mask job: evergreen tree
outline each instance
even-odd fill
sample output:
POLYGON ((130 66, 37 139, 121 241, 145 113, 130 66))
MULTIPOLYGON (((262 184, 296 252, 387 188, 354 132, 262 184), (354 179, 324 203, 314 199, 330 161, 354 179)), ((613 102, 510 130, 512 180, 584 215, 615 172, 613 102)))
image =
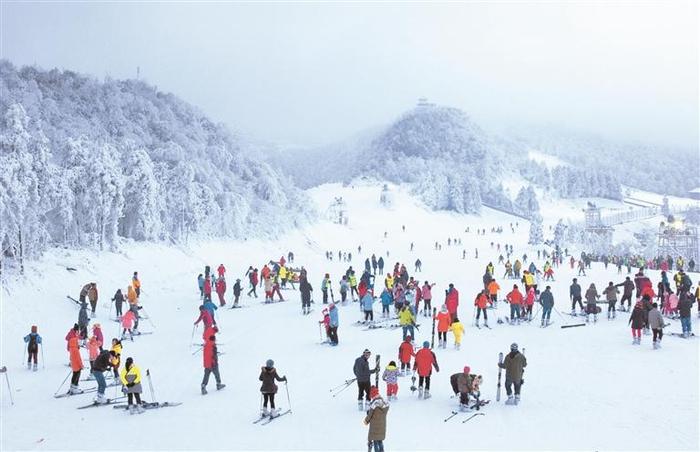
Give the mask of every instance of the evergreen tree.
POLYGON ((544 242, 543 233, 542 217, 538 214, 532 218, 530 223, 529 236, 528 240, 528 244, 533 245, 539 245, 544 242))

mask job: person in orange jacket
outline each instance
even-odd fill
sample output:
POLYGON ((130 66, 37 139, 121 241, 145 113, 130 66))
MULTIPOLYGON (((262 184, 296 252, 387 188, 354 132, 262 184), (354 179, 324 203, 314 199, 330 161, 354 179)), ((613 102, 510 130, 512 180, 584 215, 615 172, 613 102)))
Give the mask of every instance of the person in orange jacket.
POLYGON ((411 336, 407 335, 405 339, 401 344, 399 348, 399 360, 401 364, 401 376, 405 376, 406 374, 410 372, 411 366, 411 360, 415 355, 414 349, 411 336))
POLYGON ((495 279, 492 279, 489 283, 487 287, 491 305, 496 307, 497 301, 497 297, 499 289, 500 291, 500 286, 496 281, 495 279))
POLYGON ((419 398, 427 399, 430 398, 430 379, 433 367, 435 368, 436 372, 439 372, 439 367, 434 352, 430 348, 430 343, 427 341, 423 341, 423 348, 416 353, 413 371, 417 371, 419 378, 419 385, 418 389, 419 393, 419 398), (425 392, 423 388, 425 382, 425 392))
POLYGON ((134 289, 137 298, 141 297, 140 296, 141 288, 141 283, 138 277, 138 272, 135 271, 132 278, 132 285, 134 289))
POLYGON ((437 322, 438 338, 439 342, 438 347, 446 348, 447 336, 448 331, 452 321, 452 317, 449 312, 446 306, 443 305, 440 311, 433 317, 437 322))
POLYGON ((77 336, 72 336, 68 341, 68 345, 70 360, 70 366, 72 371, 71 384, 69 391, 69 394, 79 394, 83 392, 78 386, 80 378, 81 371, 83 367, 83 363, 81 358, 79 342, 77 336))
POLYGON ((486 308, 489 303, 489 299, 486 294, 487 290, 483 290, 477 294, 474 304, 477 308, 477 310, 475 322, 475 326, 479 327, 480 314, 483 312, 484 318, 484 326, 488 327, 487 313, 486 308))
POLYGON ((136 291, 132 285, 129 285, 127 291, 127 300, 130 308, 132 307, 130 306, 138 305, 138 295, 136 291))
POLYGON ((516 320, 520 321, 520 315, 521 305, 525 299, 520 291, 517 284, 514 284, 511 292, 506 295, 506 299, 510 304, 510 323, 514 324, 516 320))

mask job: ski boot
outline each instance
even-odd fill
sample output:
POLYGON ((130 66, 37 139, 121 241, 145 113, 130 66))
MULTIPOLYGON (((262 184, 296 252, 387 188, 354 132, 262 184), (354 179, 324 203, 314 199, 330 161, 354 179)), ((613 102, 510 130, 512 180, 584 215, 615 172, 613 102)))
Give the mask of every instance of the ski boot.
POLYGON ((594 314, 593 321, 595 323, 597 323, 597 314, 594 314))
POLYGON ((208 393, 206 389, 206 386, 205 385, 201 385, 201 393, 202 395, 206 395, 208 393))
POLYGON ((423 399, 429 399, 431 396, 429 390, 426 389, 423 394, 423 399))
POLYGON ((37 363, 33 363, 32 371, 33 370, 35 373, 38 369, 37 363))
POLYGON ((141 414, 146 411, 145 410, 142 406, 141 404, 137 404, 136 403, 135 408, 137 414, 141 414))
POLYGON ((545 319, 542 319, 541 322, 541 327, 545 327, 545 319))
POLYGON ((216 385, 216 389, 219 390, 225 389, 226 385, 221 383, 217 383, 216 385))
POLYGON ((27 370, 31 370, 32 366, 30 361, 28 361, 27 364, 27 370))
POLYGON ((106 404, 107 402, 107 400, 103 394, 98 393, 94 399, 94 403, 98 405, 106 404))
POLYGON ((520 395, 515 395, 514 401, 514 405, 518 405, 520 401, 520 395))
POLYGON ((129 405, 128 407, 128 411, 130 415, 132 415, 136 413, 136 407, 133 405, 129 405))
POLYGON ((457 343, 455 345, 455 349, 459 351, 461 346, 461 344, 457 343))
POLYGON ((484 321, 484 326, 488 328, 489 327, 488 324, 487 320, 484 321))
POLYGON ((683 337, 685 338, 689 338, 690 336, 690 332, 688 331, 684 331, 683 333, 683 337))
POLYGON ((513 395, 509 395, 508 398, 505 403, 507 405, 514 405, 515 402, 514 399, 513 395))
POLYGON ((261 411, 261 418, 267 417, 269 416, 269 412, 267 407, 263 407, 261 411))
POLYGON ((570 314, 572 315, 570 316, 576 316, 576 313, 575 309, 572 309, 570 314))
POLYGON ((656 341, 653 341, 653 349, 656 350, 660 348, 658 344, 658 341, 654 340, 656 341))
POLYGON ((420 387, 418 389, 418 398, 421 399, 423 398, 423 389, 424 388, 420 387))
POLYGON ((363 411, 364 409, 364 402, 362 400, 358 400, 358 411, 363 411))
POLYGON ((271 419, 272 419, 278 416, 279 415, 279 411, 277 409, 273 408, 272 410, 271 408, 269 415, 271 419))
POLYGON ((370 409, 371 401, 369 400, 365 400, 364 405, 364 410, 366 411, 370 409))
POLYGON ((469 407, 468 404, 464 404, 460 403, 459 407, 459 411, 461 412, 465 412, 469 411, 469 407))
POLYGON ((69 394, 74 395, 83 393, 83 390, 81 389, 76 385, 71 385, 69 390, 69 394))

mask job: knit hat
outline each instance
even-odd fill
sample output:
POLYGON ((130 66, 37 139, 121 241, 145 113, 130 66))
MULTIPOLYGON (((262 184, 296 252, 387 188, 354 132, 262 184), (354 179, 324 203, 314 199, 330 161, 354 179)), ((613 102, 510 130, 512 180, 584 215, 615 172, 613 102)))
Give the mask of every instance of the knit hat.
POLYGON ((37 327, 38 326, 34 325, 32 326, 31 327, 31 332, 33 333, 37 333, 37 327))
POLYGON ((512 343, 510 348, 512 352, 513 351, 517 351, 518 349, 518 344, 516 343, 512 343))
POLYGON ((369 349, 365 349, 363 352, 363 356, 365 354, 371 354, 370 350, 369 349))
POLYGON ((370 398, 373 399, 374 399, 380 396, 379 391, 379 389, 375 386, 371 386, 369 393, 370 393, 370 398))
POLYGON ((268 359, 266 362, 266 367, 269 368, 273 368, 274 366, 274 361, 272 359, 268 359))
POLYGON ((469 374, 471 369, 470 368, 469 366, 465 366, 464 369, 463 368, 465 374, 469 374))
POLYGON ((427 340, 423 342, 423 348, 429 348, 430 346, 429 340, 428 342, 427 340))

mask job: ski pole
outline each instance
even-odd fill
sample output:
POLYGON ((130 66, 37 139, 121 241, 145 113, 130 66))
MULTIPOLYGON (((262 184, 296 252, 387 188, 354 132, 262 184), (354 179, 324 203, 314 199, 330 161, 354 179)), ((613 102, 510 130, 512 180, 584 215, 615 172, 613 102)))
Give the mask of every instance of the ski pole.
POLYGON ((289 394, 288 385, 287 381, 285 381, 285 387, 287 395, 289 410, 291 413, 291 403, 289 394))
POLYGON ((42 364, 42 369, 45 369, 45 364, 43 348, 43 344, 39 344, 41 352, 42 364))
POLYGON ((6 382, 8 387, 8 392, 10 397, 11 403, 11 405, 15 405, 13 400, 11 386, 10 386, 8 374, 6 366, 2 366, 4 367, 0 368, 0 373, 4 373, 5 375, 6 382))
POLYGON ((152 381, 150 371, 150 369, 147 369, 146 373, 148 380, 151 397, 153 400, 153 402, 157 402, 156 398, 155 397, 152 381))
POLYGON ((65 383, 72 374, 72 370, 71 370, 61 384, 57 390, 54 394, 54 396, 57 395, 65 383))
POLYGON ((150 314, 142 307, 141 308, 141 309, 147 317, 146 318, 155 330, 156 327, 151 318, 150 314))
POLYGON ((203 349, 203 346, 199 346, 192 354, 193 356, 198 353, 203 349))
POLYGON ((193 344, 193 339, 194 337, 195 331, 198 325, 196 324, 194 324, 193 327, 191 337, 190 343, 193 344))
POLYGON ((344 383, 337 386, 329 390, 332 392, 341 388, 355 381, 355 379, 351 379, 353 380, 346 380, 344 383))
POLYGON ((323 342, 322 325, 320 321, 319 323, 319 327, 320 341, 323 342))
POLYGON ((25 363, 24 358, 26 351, 24 344, 23 346, 23 352, 22 365, 23 367, 25 363))

